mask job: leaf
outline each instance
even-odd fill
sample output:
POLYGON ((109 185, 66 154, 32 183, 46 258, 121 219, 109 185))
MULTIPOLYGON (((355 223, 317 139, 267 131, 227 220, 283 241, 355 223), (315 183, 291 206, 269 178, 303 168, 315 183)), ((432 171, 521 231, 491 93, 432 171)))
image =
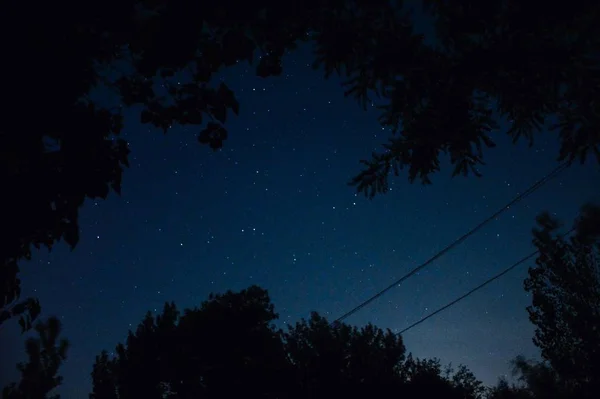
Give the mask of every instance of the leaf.
POLYGON ((267 55, 262 57, 256 70, 257 76, 265 78, 271 76, 279 76, 282 72, 282 68, 281 61, 280 57, 273 55, 267 55))
POLYGON ((217 91, 217 94, 220 100, 237 115, 239 114, 239 104, 235 97, 235 95, 233 91, 229 89, 225 83, 221 83, 217 91))
POLYGON ((227 110, 226 106, 224 104, 220 103, 215 106, 211 109, 211 112, 215 119, 224 124, 226 120, 227 110))
POLYGON ((0 311, 0 326, 4 321, 8 320, 12 316, 10 312, 6 310, 2 310, 4 311, 0 311))
POLYGON ((152 122, 153 118, 153 114, 148 109, 144 109, 141 113, 141 122, 142 124, 146 124, 152 122))
POLYGON ((198 137, 198 141, 203 144, 208 144, 214 150, 220 149, 223 145, 223 141, 227 139, 227 132, 221 125, 216 123, 210 122, 205 129, 201 131, 198 137))
POLYGON ((41 313, 41 306, 39 300, 36 298, 28 298, 27 303, 28 301, 28 306, 29 314, 31 318, 32 321, 36 320, 37 318, 41 313))
POLYGON ((161 76, 162 78, 166 78, 171 77, 175 75, 175 71, 171 68, 163 68, 161 71, 161 76))
POLYGON ((25 317, 20 317, 18 322, 21 328, 21 332, 24 333, 32 328, 30 322, 29 324, 25 317))
POLYGON ((194 75, 195 80, 199 81, 204 83, 209 81, 212 75, 212 71, 210 67, 207 65, 201 64, 197 66, 195 70, 194 75))
POLYGON ((231 29, 223 36, 222 43, 222 50, 223 62, 227 67, 236 64, 239 59, 251 61, 253 53, 256 47, 253 41, 242 31, 238 29, 231 29))
POLYGON ((27 309, 27 303, 24 301, 23 301, 16 304, 12 307, 12 312, 13 316, 20 315, 24 313, 27 309))
POLYGON ((77 224, 75 223, 68 223, 67 225, 66 223, 64 230, 63 237, 65 241, 71 248, 72 249, 74 249, 77 244, 79 240, 79 228, 77 224))

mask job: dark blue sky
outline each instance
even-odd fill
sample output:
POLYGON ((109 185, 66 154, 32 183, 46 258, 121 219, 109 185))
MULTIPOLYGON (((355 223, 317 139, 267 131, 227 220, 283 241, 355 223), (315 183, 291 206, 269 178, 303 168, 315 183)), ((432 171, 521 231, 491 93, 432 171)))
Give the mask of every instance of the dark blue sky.
MULTIPOLYGON (((180 308, 196 306, 211 292, 241 289, 255 283, 268 289, 284 324, 294 322, 314 310, 334 319, 382 289, 456 239, 555 167, 558 143, 554 134, 541 134, 531 149, 524 142, 514 147, 502 133, 497 135, 498 148, 486 151, 487 166, 480 168, 485 177, 453 178, 447 162, 430 187, 408 183, 406 173, 392 180, 392 191, 369 201, 345 183, 360 170, 359 159, 365 158, 389 136, 377 123, 377 110, 362 111, 353 100, 344 98, 339 79, 324 80, 321 73, 311 70, 308 49, 302 49, 285 60, 283 77, 258 79, 246 64, 226 71, 222 78, 236 93, 241 104, 241 115, 228 121, 230 136, 223 151, 215 153, 196 142, 197 128, 175 128, 167 135, 139 124, 135 113, 131 113, 124 133, 131 144, 131 168, 125 172, 122 197, 111 194, 107 201, 88 202, 81 211, 82 240, 72 253, 62 243, 51 253, 37 252, 31 262, 22 264, 24 295, 37 295, 43 306, 43 316, 59 315, 72 346, 62 372, 65 379, 60 392, 66 399, 87 397, 91 385, 89 376, 95 355, 103 349, 111 350, 139 323, 147 310, 161 309, 163 302, 173 300, 180 308)), ((570 221, 584 201, 600 198, 598 164, 574 165, 449 254, 345 321, 359 325, 369 322, 395 331, 406 327, 532 251, 530 232, 537 212, 547 209, 570 221)), ((438 316, 404 334, 407 350, 418 356, 441 358, 443 362, 464 363, 488 384, 509 370, 508 361, 518 354, 538 356, 531 342, 533 331, 524 308, 530 303, 521 285, 530 262, 438 316)), ((3 352, 0 373, 3 384, 18 377, 14 364, 25 357, 16 319, 0 329, 3 352)))

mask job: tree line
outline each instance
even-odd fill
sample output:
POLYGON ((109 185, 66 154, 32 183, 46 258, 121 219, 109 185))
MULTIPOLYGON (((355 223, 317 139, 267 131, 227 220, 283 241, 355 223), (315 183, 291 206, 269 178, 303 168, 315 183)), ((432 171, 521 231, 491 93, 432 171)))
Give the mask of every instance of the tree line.
MULTIPOLYGON (((278 316, 266 290, 255 285, 235 293, 212 294, 200 306, 180 311, 174 303, 166 303, 161 313, 148 312, 135 331, 130 331, 124 343, 118 343, 114 352, 103 351, 97 356, 91 372, 93 386, 89 399, 168 398, 217 398, 228 397, 275 398, 388 397, 410 398, 433 397, 451 399, 590 399, 597 397, 600 386, 600 205, 585 205, 573 228, 572 236, 558 235, 560 222, 546 213, 538 217, 533 240, 540 252, 524 283, 525 289, 532 294, 532 304, 526 309, 535 328, 534 343, 541 349, 542 361, 531 361, 519 356, 512 361, 516 380, 513 384, 502 378, 494 387, 485 387, 465 365, 444 367, 438 359, 420 359, 407 352, 401 336, 370 324, 360 328, 343 323, 332 323, 316 312, 284 330, 273 325, 278 316)), ((55 317, 34 327, 40 338, 30 337, 25 344, 29 362, 18 365, 22 381, 7 386, 2 393, 5 399, 46 399, 62 382, 58 369, 66 357, 69 342, 59 338, 60 324, 55 317)))

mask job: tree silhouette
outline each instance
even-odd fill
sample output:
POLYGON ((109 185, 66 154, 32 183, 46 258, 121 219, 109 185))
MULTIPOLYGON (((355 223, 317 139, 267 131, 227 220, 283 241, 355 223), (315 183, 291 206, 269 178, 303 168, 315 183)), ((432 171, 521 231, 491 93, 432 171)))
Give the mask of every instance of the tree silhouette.
POLYGON ((3 389, 2 397, 6 399, 58 399, 59 395, 48 395, 51 391, 61 385, 62 377, 57 375, 60 366, 66 358, 69 345, 66 339, 59 339, 61 324, 57 318, 52 317, 45 322, 39 321, 34 328, 40 338, 27 338, 25 348, 29 359, 27 363, 19 363, 17 367, 21 374, 21 382, 13 383, 3 389))
POLYGON ((489 389, 486 394, 486 399, 535 399, 535 397, 531 391, 524 387, 514 385, 510 385, 505 378, 500 378, 496 386, 489 389))
MULTIPOLYGON (((31 258, 31 247, 49 247, 61 239, 73 248, 79 240, 78 211, 86 199, 106 198, 110 191, 120 192, 123 169, 128 165, 129 146, 119 135, 123 125, 122 108, 141 105, 141 122, 167 130, 174 124, 198 125, 198 141, 218 150, 229 135, 224 125, 229 111, 238 113, 240 105, 225 83, 215 85, 212 79, 221 69, 246 61, 257 61, 256 73, 264 78, 282 73, 282 56, 303 41, 315 43, 315 67, 324 70, 326 78, 335 72, 344 78, 345 95, 355 97, 363 108, 375 100, 381 106, 380 123, 394 133, 382 151, 363 161, 364 169, 350 183, 370 197, 387 190, 389 173, 407 167, 409 180, 428 183, 430 174, 440 170, 440 154, 448 154, 456 174, 478 173, 477 166, 483 162, 483 148, 495 146, 491 136, 497 128, 497 116, 509 119, 511 137, 531 140, 549 117, 561 136, 560 160, 572 161, 593 151, 599 157, 600 129, 598 103, 599 76, 597 72, 600 28, 595 22, 600 14, 600 4, 581 1, 571 2, 568 11, 555 5, 540 7, 508 0, 468 1, 424 0, 425 9, 436 20, 434 46, 413 31, 414 19, 398 3, 381 0, 319 1, 310 0, 238 2, 213 2, 151 0, 109 0, 96 6, 46 3, 36 5, 34 16, 26 3, 13 2, 3 10, 1 24, 4 36, 12 38, 11 21, 23 21, 25 36, 9 42, 4 51, 20 55, 18 61, 7 66, 8 82, 3 88, 6 97, 11 99, 1 131, 0 175, 9 195, 2 196, 0 207, 4 228, 0 257, 0 309, 16 305, 20 299, 19 260, 31 258), (90 91, 100 85, 114 92, 117 99, 114 106, 95 100, 90 91)), ((31 308, 19 305, 22 315, 31 308)))
POLYGON ((563 399, 577 397, 579 395, 573 395, 573 393, 557 373, 546 361, 541 361, 527 360, 522 356, 518 356, 512 361, 513 369, 513 375, 517 376, 523 387, 535 398, 548 398, 563 399))
POLYGON ((488 390, 487 399, 574 399, 580 397, 572 391, 569 388, 547 361, 541 361, 529 360, 520 355, 511 361, 513 369, 512 372, 513 376, 517 378, 517 384, 510 384, 503 378, 499 379, 498 384, 488 390))
POLYGON ((481 381, 477 380, 470 370, 465 366, 461 364, 456 372, 450 365, 443 369, 439 359, 422 359, 414 358, 409 354, 401 372, 406 385, 404 391, 406 396, 411 397, 419 397, 424 396, 431 397, 435 397, 472 399, 481 398, 485 390, 481 381))
POLYGON ((461 398, 476 398, 481 396, 485 391, 484 386, 466 366, 461 364, 455 371, 450 365, 446 371, 448 378, 451 382, 454 389, 461 398))
POLYGON ((94 399, 117 398, 150 398, 233 397, 249 393, 255 397, 277 397, 281 384, 285 383, 286 361, 279 333, 271 324, 277 317, 266 291, 254 286, 238 293, 228 292, 222 295, 213 295, 198 308, 185 310, 181 317, 174 304, 166 304, 161 314, 156 316, 149 313, 134 333, 130 332, 125 344, 118 344, 114 358, 103 352, 97 359, 92 371, 93 390, 89 397, 94 399))
POLYGON ((405 357, 405 348, 401 337, 395 335, 389 330, 385 332, 371 325, 359 329, 345 324, 334 327, 324 318, 313 312, 309 320, 303 320, 290 327, 284 337, 288 355, 295 369, 297 390, 304 393, 299 397, 327 398, 332 396, 351 397, 376 396, 389 393, 398 388, 401 382, 399 370, 405 357))
POLYGON ((402 338, 389 330, 385 331, 370 324, 360 328, 341 323, 333 326, 323 317, 313 312, 309 320, 303 320, 292 326, 284 336, 287 353, 294 367, 298 397, 327 398, 334 396, 353 398, 377 397, 394 393, 400 397, 410 398, 435 397, 470 399, 480 398, 484 390, 481 384, 465 366, 460 366, 456 372, 450 367, 443 370, 438 359, 414 359, 410 353, 407 358, 402 338))
POLYGON ((481 397, 481 385, 464 366, 458 372, 443 374, 438 361, 405 360, 405 349, 401 337, 370 325, 359 329, 342 324, 334 328, 322 317, 314 312, 308 321, 302 320, 284 332, 271 325, 277 316, 265 290, 253 286, 238 293, 228 292, 222 295, 213 295, 197 309, 186 309, 181 317, 173 304, 166 304, 160 316, 147 315, 135 333, 130 332, 125 344, 119 344, 113 357, 104 351, 96 359, 92 372, 93 388, 90 398, 97 399, 140 397, 149 398, 209 398, 243 396, 253 398, 330 398, 332 394, 338 397, 358 398, 394 393, 406 398, 435 397, 474 399, 481 397))
POLYGON ((579 1, 564 14, 557 5, 542 8, 520 2, 500 0, 482 2, 424 0, 426 6, 436 20, 437 48, 414 50, 409 46, 394 46, 384 40, 366 48, 367 58, 360 53, 362 64, 352 72, 354 85, 351 91, 365 102, 368 91, 378 91, 384 100, 381 124, 401 133, 392 138, 383 152, 366 161, 367 169, 351 182, 370 196, 386 191, 389 172, 407 166, 410 181, 419 178, 427 184, 429 173, 440 170, 439 155, 445 152, 455 166, 454 174, 478 173, 477 166, 483 162, 483 147, 494 147, 491 135, 496 128, 496 116, 507 118, 511 125, 508 132, 515 141, 522 137, 531 141, 550 116, 558 121, 552 126, 560 132, 561 141, 560 160, 573 160, 592 151, 600 162, 597 104, 592 101, 598 94, 598 35, 591 39, 590 34, 599 28, 592 20, 599 14, 599 6, 579 1), (389 67, 389 58, 399 60, 389 67))
POLYGON ((587 205, 582 208, 581 215, 575 224, 575 234, 569 238, 557 236, 557 231, 560 226, 559 222, 546 212, 538 217, 539 228, 534 230, 534 243, 540 251, 535 267, 529 269, 529 277, 525 281, 525 289, 532 294, 532 305, 527 308, 529 316, 536 328, 534 342, 542 350, 542 355, 565 388, 574 395, 581 398, 594 397, 600 387, 600 305, 600 206, 587 205))

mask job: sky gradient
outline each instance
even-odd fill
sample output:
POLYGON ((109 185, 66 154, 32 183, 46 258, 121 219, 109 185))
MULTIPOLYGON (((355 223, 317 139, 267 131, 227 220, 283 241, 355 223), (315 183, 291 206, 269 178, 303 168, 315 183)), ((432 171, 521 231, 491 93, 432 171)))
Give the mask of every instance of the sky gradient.
MULTIPOLYGON (((128 114, 124 135, 131 143, 131 168, 125 171, 122 196, 111 194, 106 201, 87 201, 80 214, 81 240, 73 253, 62 243, 51 252, 36 252, 32 261, 22 263, 23 296, 37 295, 43 307, 42 317, 59 315, 72 346, 62 372, 65 384, 59 391, 65 399, 87 397, 91 387, 90 371, 95 357, 102 349, 113 350, 141 320, 147 310, 160 310, 165 301, 174 301, 180 309, 199 305, 212 292, 242 289, 254 283, 268 289, 282 323, 293 323, 315 310, 333 320, 371 296, 435 254, 557 166, 558 141, 553 133, 540 134, 531 149, 524 141, 514 147, 502 132, 495 136, 499 148, 486 150, 482 177, 451 177, 451 167, 446 161, 430 186, 409 183, 405 173, 391 180, 391 191, 370 201, 345 183, 361 170, 358 161, 369 156, 390 134, 378 125, 376 108, 365 112, 351 99, 344 99, 339 79, 324 80, 321 72, 312 71, 309 48, 303 48, 285 59, 283 76, 262 80, 245 64, 227 70, 220 76, 234 90, 241 105, 241 114, 226 121, 230 135, 222 151, 214 152, 196 141, 197 128, 174 127, 168 134, 140 125, 135 110, 128 114)), ((400 331, 533 251, 531 231, 537 213, 546 209, 569 222, 586 200, 600 200, 598 163, 571 167, 438 261, 346 320, 349 324, 373 323, 380 327, 400 331)), ((538 356, 531 340, 534 332, 524 308, 530 303, 522 284, 532 260, 441 314, 405 333, 406 350, 420 357, 439 357, 444 363, 465 364, 485 383, 494 383, 499 376, 509 372, 508 361, 516 355, 538 356)), ((4 342, 0 372, 2 385, 19 378, 14 363, 24 359, 23 340, 15 319, 0 328, 0 341, 4 342)))

